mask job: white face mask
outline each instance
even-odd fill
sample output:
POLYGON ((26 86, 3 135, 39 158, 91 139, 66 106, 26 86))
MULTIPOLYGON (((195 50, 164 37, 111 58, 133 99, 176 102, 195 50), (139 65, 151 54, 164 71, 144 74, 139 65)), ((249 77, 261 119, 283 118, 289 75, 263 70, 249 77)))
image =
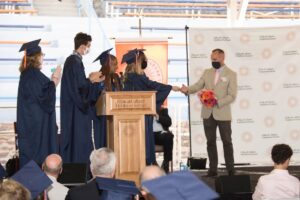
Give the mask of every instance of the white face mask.
POLYGON ((90 48, 87 47, 84 52, 84 55, 86 55, 90 52, 90 48))

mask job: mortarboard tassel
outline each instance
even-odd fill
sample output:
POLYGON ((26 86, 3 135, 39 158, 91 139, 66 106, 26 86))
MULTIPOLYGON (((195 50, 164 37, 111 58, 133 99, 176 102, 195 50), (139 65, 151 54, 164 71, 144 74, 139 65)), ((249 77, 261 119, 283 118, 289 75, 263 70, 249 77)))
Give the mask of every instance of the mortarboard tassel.
POLYGON ((23 68, 26 69, 27 65, 27 59, 26 52, 26 48, 24 51, 24 63, 23 68))

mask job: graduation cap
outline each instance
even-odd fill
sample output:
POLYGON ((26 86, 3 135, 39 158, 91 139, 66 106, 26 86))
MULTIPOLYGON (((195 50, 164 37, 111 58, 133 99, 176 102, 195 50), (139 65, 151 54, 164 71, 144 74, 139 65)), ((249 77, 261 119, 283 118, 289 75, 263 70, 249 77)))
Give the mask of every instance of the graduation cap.
POLYGON ((52 183, 52 182, 48 177, 40 168, 35 162, 31 160, 30 162, 29 162, 22 168, 11 177, 14 180, 20 183, 28 189, 31 193, 31 195, 32 199, 36 198, 39 194, 49 187, 52 183))
POLYGON ((97 62, 95 61, 100 60, 100 64, 103 65, 105 64, 107 59, 108 59, 110 52, 113 48, 111 48, 109 49, 104 51, 92 62, 97 62))
POLYGON ((189 171, 178 171, 180 172, 175 172, 169 175, 160 177, 156 179, 151 180, 142 182, 142 186, 148 190, 157 200, 173 199, 180 200, 209 200, 216 199, 220 196, 197 177, 189 171))
POLYGON ((131 181, 117 179, 107 178, 97 177, 96 179, 98 187, 98 189, 103 190, 101 194, 101 200, 131 200, 133 195, 139 194, 139 190, 137 188, 135 184, 135 182, 131 181))
POLYGON ((4 178, 5 176, 6 178, 6 172, 2 165, 0 163, 0 180, 4 178))
POLYGON ((135 62, 137 57, 139 53, 145 51, 145 49, 139 49, 135 48, 135 49, 129 51, 125 54, 124 54, 122 58, 122 62, 121 63, 127 62, 125 63, 129 64, 133 63, 135 62))
POLYGON ((20 49, 19 52, 24 51, 26 52, 24 53, 28 56, 35 55, 33 54, 41 52, 41 46, 40 48, 39 44, 41 40, 42 39, 36 39, 38 40, 31 41, 23 44, 20 49))

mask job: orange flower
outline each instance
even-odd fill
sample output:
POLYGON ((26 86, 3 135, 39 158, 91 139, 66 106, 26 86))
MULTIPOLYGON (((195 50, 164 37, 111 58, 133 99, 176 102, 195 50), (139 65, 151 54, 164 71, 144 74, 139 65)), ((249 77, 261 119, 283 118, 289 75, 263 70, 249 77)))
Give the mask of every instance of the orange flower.
POLYGON ((211 90, 203 90, 198 93, 198 97, 203 105, 207 106, 205 107, 211 108, 215 105, 217 104, 217 100, 216 100, 214 92, 211 90))

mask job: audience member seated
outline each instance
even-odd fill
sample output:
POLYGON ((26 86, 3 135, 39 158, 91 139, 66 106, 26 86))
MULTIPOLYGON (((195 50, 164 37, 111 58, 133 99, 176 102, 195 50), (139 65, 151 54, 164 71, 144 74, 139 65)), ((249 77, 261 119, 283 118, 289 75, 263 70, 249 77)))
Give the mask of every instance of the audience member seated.
POLYGON ((146 190, 152 195, 152 199, 159 200, 173 199, 180 200, 194 200, 198 199, 209 200, 218 199, 219 195, 192 173, 188 171, 178 171, 165 176, 160 177, 155 179, 149 180, 142 182, 142 187, 146 190))
POLYGON ((91 161, 90 167, 91 173, 92 171, 93 178, 90 182, 85 185, 77 187, 70 189, 66 197, 66 200, 100 200, 101 190, 98 190, 97 182, 95 178, 98 177, 109 178, 113 178, 115 174, 116 164, 116 158, 115 153, 111 150, 107 148, 101 148, 93 151, 90 156, 90 163, 91 161))
POLYGON ((292 149, 288 145, 284 144, 278 144, 273 146, 271 154, 274 164, 274 168, 269 175, 265 175, 260 177, 256 186, 255 191, 252 197, 253 200, 270 199, 288 199, 295 198, 299 199, 300 195, 300 184, 299 180, 295 177, 289 174, 287 169, 289 165, 290 160, 293 153, 292 149))
POLYGON ((161 145, 163 146, 164 154, 164 159, 161 167, 165 170, 166 173, 169 173, 169 162, 172 161, 173 149, 173 141, 174 135, 170 132, 169 128, 172 124, 172 120, 168 114, 168 109, 162 107, 159 112, 154 118, 153 123, 153 129, 155 140, 155 144, 157 145, 161 145))
POLYGON ((0 184, 0 199, 3 200, 30 200, 31 198, 30 191, 21 184, 13 180, 6 180, 0 184))
MULTIPOLYGON (((148 166, 143 169, 143 170, 140 174, 139 179, 142 186, 142 184, 145 180, 146 181, 158 178, 166 175, 164 171, 162 169, 155 165, 151 165, 153 166, 148 166)), ((145 188, 141 187, 141 193, 145 200, 153 200, 154 198, 145 188)))
POLYGON ((53 182, 52 184, 47 190, 48 199, 51 200, 64 200, 67 194, 68 190, 69 189, 57 181, 58 176, 62 173, 62 163, 63 165, 62 158, 57 154, 52 154, 48 156, 47 157, 44 162, 42 167, 44 171, 51 180, 53 182))
POLYGON ((31 199, 36 199, 36 198, 40 199, 45 196, 45 192, 48 187, 52 184, 52 182, 49 178, 33 160, 31 160, 12 176, 11 179, 20 183, 29 190, 31 195, 31 199))

